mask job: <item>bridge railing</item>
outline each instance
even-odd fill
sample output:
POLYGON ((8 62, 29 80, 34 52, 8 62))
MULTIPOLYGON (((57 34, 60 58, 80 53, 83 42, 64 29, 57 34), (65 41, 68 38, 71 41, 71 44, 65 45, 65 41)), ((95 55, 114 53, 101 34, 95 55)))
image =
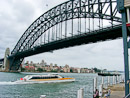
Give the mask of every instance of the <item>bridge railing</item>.
POLYGON ((87 32, 83 32, 79 34, 78 33, 73 35, 74 36, 69 36, 66 38, 62 38, 58 40, 54 40, 49 42, 43 43, 34 44, 32 47, 32 48, 42 45, 47 44, 52 42, 66 39, 75 38, 81 36, 83 36, 87 34, 91 34, 97 32, 103 31, 115 28, 122 26, 122 24, 118 24, 111 26, 107 26, 103 28, 92 30, 91 30, 87 32))
POLYGON ((130 93, 125 97, 126 98, 130 98, 130 93))

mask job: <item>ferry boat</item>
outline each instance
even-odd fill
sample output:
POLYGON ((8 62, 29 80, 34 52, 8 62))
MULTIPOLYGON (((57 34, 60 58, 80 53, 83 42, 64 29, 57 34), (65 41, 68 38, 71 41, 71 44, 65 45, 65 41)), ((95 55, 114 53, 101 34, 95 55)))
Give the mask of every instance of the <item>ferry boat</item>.
POLYGON ((46 75, 28 75, 23 78, 19 78, 21 79, 15 82, 17 83, 51 83, 64 82, 74 82, 75 80, 75 78, 65 78, 57 74, 50 74, 46 75))
POLYGON ((118 72, 99 72, 98 75, 103 76, 119 76, 122 75, 118 72))
POLYGON ((120 76, 120 74, 112 73, 98 73, 99 76, 120 76))

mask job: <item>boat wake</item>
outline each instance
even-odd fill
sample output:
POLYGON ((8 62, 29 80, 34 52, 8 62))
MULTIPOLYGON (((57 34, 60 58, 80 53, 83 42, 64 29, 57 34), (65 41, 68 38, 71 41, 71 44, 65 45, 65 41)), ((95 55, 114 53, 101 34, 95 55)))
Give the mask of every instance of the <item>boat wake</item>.
MULTIPOLYGON (((4 82, 0 82, 0 85, 14 85, 27 84, 39 84, 44 82, 24 82, 12 81, 2 81, 4 82)), ((45 82, 48 83, 50 82, 45 82)), ((53 83, 55 83, 54 81, 53 83)))
POLYGON ((0 82, 0 85, 11 85, 24 84, 32 84, 27 82, 23 82, 11 81, 2 81, 4 82, 0 82))
POLYGON ((8 81, 2 81, 4 82, 0 82, 0 85, 12 85, 16 84, 16 82, 8 81))

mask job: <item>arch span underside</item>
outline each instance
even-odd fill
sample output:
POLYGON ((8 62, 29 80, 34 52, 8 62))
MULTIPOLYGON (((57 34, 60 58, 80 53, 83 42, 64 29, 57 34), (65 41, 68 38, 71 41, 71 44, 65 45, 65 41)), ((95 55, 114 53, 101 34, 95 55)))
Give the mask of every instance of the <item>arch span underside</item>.
POLYGON ((30 56, 36 54, 53 50, 71 46, 85 44, 92 42, 96 42, 98 41, 110 39, 114 39, 122 36, 121 33, 121 17, 117 10, 117 7, 116 0, 70 0, 55 7, 51 9, 42 15, 32 23, 29 27, 24 33, 20 39, 11 53, 9 59, 11 59, 10 67, 10 71, 12 69, 17 69, 12 67, 15 66, 19 68, 20 64, 24 57, 30 56), (104 27, 104 24, 106 20, 110 22, 110 23, 109 27, 104 27), (41 44, 35 45, 35 44, 40 37, 42 37, 41 40, 41 44), (20 63, 15 63, 15 61, 19 62, 20 63), (99 25, 96 27, 97 23, 99 25), (77 44, 75 43, 73 42, 77 42, 77 44))

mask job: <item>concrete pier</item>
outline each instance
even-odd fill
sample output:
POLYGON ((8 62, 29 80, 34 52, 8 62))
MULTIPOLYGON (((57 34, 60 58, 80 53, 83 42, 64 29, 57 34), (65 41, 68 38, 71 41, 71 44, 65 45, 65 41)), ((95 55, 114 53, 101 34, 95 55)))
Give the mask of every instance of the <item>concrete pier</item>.
MULTIPOLYGON (((103 86, 102 95, 100 98, 106 98, 110 95, 110 98, 124 98, 125 96, 125 85, 122 78, 122 74, 121 76, 113 76, 112 78, 112 82, 111 80, 112 84, 111 86, 110 83, 110 78, 108 75, 107 80, 107 86, 109 87, 105 88, 103 86), (106 95, 107 97, 105 97, 106 95)), ((103 79, 102 80, 103 82, 103 79)), ((101 83, 102 85, 102 82, 101 83)))
POLYGON ((125 95, 125 87, 124 83, 120 83, 112 86, 108 86, 108 89, 105 89, 103 89, 103 95, 107 94, 107 90, 108 91, 109 88, 111 91, 110 98, 123 98, 125 95))

